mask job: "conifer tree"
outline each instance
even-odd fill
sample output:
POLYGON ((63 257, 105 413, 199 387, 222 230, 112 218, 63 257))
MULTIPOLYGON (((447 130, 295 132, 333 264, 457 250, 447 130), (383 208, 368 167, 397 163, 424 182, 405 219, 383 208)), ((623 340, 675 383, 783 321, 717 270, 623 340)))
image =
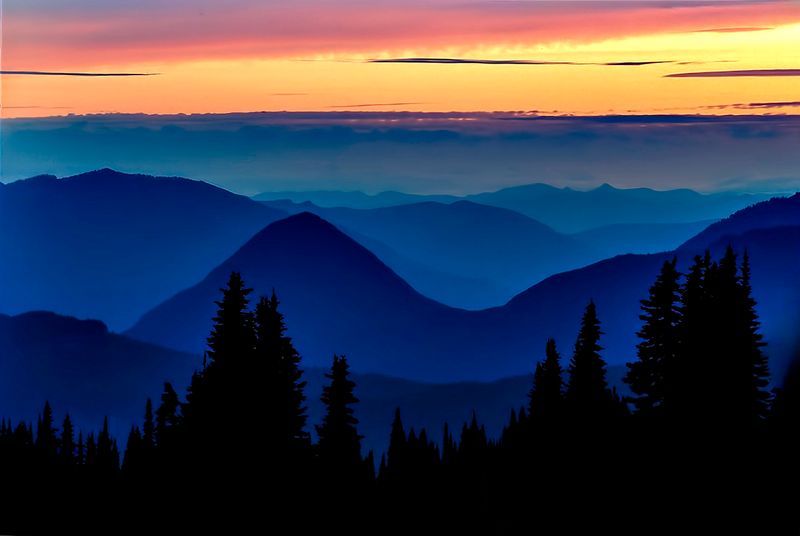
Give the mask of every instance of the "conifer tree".
POLYGON ((750 258, 745 249, 740 270, 741 274, 734 332, 738 336, 734 346, 741 357, 742 368, 741 375, 742 380, 741 385, 741 418, 746 421, 757 421, 765 419, 769 414, 770 394, 767 390, 769 383, 769 368, 767 359, 762 350, 765 345, 760 331, 760 324, 756 310, 756 302, 752 295, 750 258))
POLYGON ((212 364, 220 365, 236 359, 241 359, 247 356, 252 348, 252 321, 251 316, 247 309, 249 302, 247 297, 253 289, 247 288, 239 272, 232 272, 228 281, 227 287, 221 290, 223 296, 221 300, 215 302, 218 307, 217 315, 213 319, 214 324, 208 340, 208 350, 207 355, 212 364))
POLYGON ((455 462, 457 455, 458 449, 447 422, 445 422, 443 429, 443 433, 441 457, 442 463, 445 465, 450 465, 455 462))
POLYGON ((97 448, 95 440, 94 433, 90 433, 87 437, 86 444, 86 448, 85 459, 84 464, 88 467, 94 469, 96 465, 97 459, 97 448))
POLYGON ((634 403, 639 413, 650 413, 661 410, 668 388, 665 383, 669 378, 669 372, 665 372, 675 361, 678 352, 680 313, 680 290, 679 273, 676 268, 677 260, 665 261, 655 282, 650 289, 648 298, 641 300, 642 313, 639 318, 644 323, 637 335, 642 341, 637 345, 637 361, 627 364, 628 370, 624 380, 635 394, 634 403))
POLYGON ((157 444, 160 448, 169 448, 170 441, 174 440, 175 436, 175 430, 180 420, 179 412, 180 406, 180 402, 177 394, 170 382, 165 382, 160 405, 156 412, 155 436, 157 444))
MULTIPOLYGON (((250 368, 254 350, 253 315, 248 309, 251 288, 247 288, 239 272, 232 272, 225 288, 221 289, 222 298, 215 302, 218 308, 210 335, 207 340, 208 348, 202 370, 194 373, 187 394, 187 401, 182 408, 183 421, 193 449, 207 450, 220 456, 222 452, 235 448, 219 431, 224 428, 244 429, 250 417, 247 413, 253 391, 249 383, 258 373, 250 368)), ((156 441, 160 441, 156 429, 156 441)), ((228 460, 233 460, 233 456, 227 456, 228 460)))
POLYGON ((358 434, 356 426, 359 422, 354 415, 353 405, 359 401, 354 394, 355 383, 349 379, 349 368, 345 356, 334 356, 331 371, 325 376, 330 380, 330 384, 324 387, 321 399, 327 410, 321 425, 315 426, 319 439, 318 445, 320 456, 329 467, 333 467, 352 472, 361 462, 361 448, 360 441, 363 437, 358 434))
POLYGON ((76 448, 77 450, 76 459, 75 461, 77 465, 84 465, 86 461, 86 447, 83 438, 83 434, 81 430, 78 435, 78 439, 76 448))
POLYGON ((307 419, 304 390, 306 382, 302 381, 301 358, 294 346, 290 337, 286 336, 286 327, 283 314, 279 310, 279 301, 274 290, 270 299, 261 297, 256 307, 255 315, 256 353, 257 370, 262 372, 255 377, 266 384, 262 389, 266 396, 265 405, 271 421, 269 433, 273 442, 278 448, 294 450, 307 446, 309 437, 305 429, 307 419))
POLYGON ((562 412, 564 399, 563 384, 563 372, 560 362, 560 355, 557 350, 555 340, 551 338, 547 341, 544 361, 537 363, 534 377, 533 386, 529 394, 529 414, 533 419, 543 421, 556 421, 562 412))
POLYGON ((402 477, 406 469, 407 461, 407 437, 403 425, 399 408, 396 408, 390 435, 390 440, 387 452, 387 458, 384 472, 387 478, 394 480, 402 477))
POLYGON ((590 301, 585 310, 576 342, 574 353, 569 366, 569 382, 566 393, 566 404, 573 417, 584 420, 589 420, 595 417, 608 415, 611 408, 611 396, 606 379, 606 363, 599 353, 603 348, 598 344, 602 333, 594 302, 590 301))
POLYGON ((123 472, 131 474, 140 469, 142 465, 143 441, 143 437, 141 432, 138 427, 133 426, 129 434, 123 459, 122 468, 123 472))
POLYGON ((74 427, 68 413, 67 413, 62 424, 61 439, 59 447, 59 456, 62 463, 67 466, 71 466, 75 464, 75 454, 74 427))
POLYGON ((151 398, 148 396, 146 403, 144 420, 142 430, 142 448, 146 451, 152 450, 155 446, 155 425, 151 398))
POLYGON ((704 256, 695 256, 686 276, 680 292, 681 302, 679 310, 680 320, 678 327, 678 345, 677 354, 672 364, 664 370, 665 377, 664 386, 665 390, 663 407, 664 413, 674 420, 689 421, 695 419, 705 393, 704 389, 709 389, 707 377, 709 368, 706 364, 711 350, 709 346, 709 334, 714 331, 710 323, 714 314, 712 306, 712 290, 710 282, 716 269, 711 262, 710 254, 707 250, 704 256))
POLYGON ((46 401, 41 415, 38 420, 36 442, 36 447, 45 458, 51 461, 56 458, 58 447, 57 430, 54 425, 53 413, 50 404, 46 401))
POLYGON ((103 427, 97 438, 96 453, 95 463, 98 470, 104 473, 111 473, 119 468, 119 454, 117 450, 116 443, 110 435, 108 417, 104 417, 103 427))

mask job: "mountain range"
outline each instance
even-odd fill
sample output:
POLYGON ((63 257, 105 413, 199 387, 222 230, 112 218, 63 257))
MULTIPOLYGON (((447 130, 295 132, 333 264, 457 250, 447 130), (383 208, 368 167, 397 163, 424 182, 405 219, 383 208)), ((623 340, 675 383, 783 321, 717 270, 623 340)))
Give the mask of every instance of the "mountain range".
POLYGON ((257 202, 193 180, 129 175, 103 170, 64 179, 42 176, 0 187, 0 308, 5 314, 40 309, 104 320, 80 320, 41 311, 0 317, 0 400, 5 416, 33 418, 48 398, 59 412, 69 411, 81 427, 97 427, 107 412, 119 436, 141 417, 145 396, 158 396, 164 380, 172 380, 180 390, 200 361, 220 290, 232 270, 240 271, 257 294, 279 293, 289 329, 301 353, 309 385, 307 393, 311 425, 322 415, 318 399, 333 352, 347 354, 362 403, 358 412, 368 447, 383 448, 392 408, 402 406, 406 424, 438 434, 443 421, 457 427, 475 409, 490 428, 501 426, 511 408, 524 404, 531 373, 548 337, 556 337, 566 366, 584 307, 590 298, 596 302, 605 334, 602 341, 612 383, 618 384, 626 362, 634 358, 640 302, 663 262, 677 255, 681 270, 708 247, 718 257, 728 244, 751 255, 753 286, 773 371, 778 382, 795 350, 796 327, 800 322, 800 195, 761 202, 738 211, 717 222, 616 224, 567 235, 511 210, 455 199, 418 202, 378 209, 344 209, 286 202, 257 202), (584 254, 589 243, 604 254, 620 243, 636 244, 646 232, 660 232, 665 245, 697 231, 692 238, 666 252, 620 255, 547 277, 499 306, 474 311, 448 306, 430 298, 431 288, 455 280, 451 290, 489 283, 486 274, 501 277, 505 259, 524 259, 520 265, 507 264, 524 278, 526 263, 536 269, 548 254, 563 251, 584 254), (451 275, 464 264, 476 270, 451 275), (133 324, 123 336, 112 332, 133 324), (430 287, 420 293, 425 276, 430 287))
POLYGON ((513 210, 545 224, 560 232, 574 233, 605 226, 621 224, 666 224, 695 222, 720 219, 736 211, 771 197, 765 194, 716 193, 704 194, 685 189, 661 191, 644 188, 621 189, 608 184, 586 191, 564 188, 537 183, 460 197, 438 195, 434 196, 403 194, 395 192, 385 192, 371 196, 360 192, 315 191, 309 192, 266 192, 254 197, 262 201, 287 199, 297 203, 309 201, 320 207, 376 208, 429 201, 447 203, 463 200, 513 210))
MULTIPOLYGON (((768 340, 785 340, 786 323, 798 304, 797 268, 800 264, 800 227, 779 227, 749 231, 706 242, 702 247, 690 244, 670 253, 620 256, 548 278, 515 297, 504 306, 478 311, 465 311, 444 306, 419 294, 363 247, 317 216, 305 212, 270 225, 201 281, 149 312, 127 333, 134 337, 186 351, 201 351, 214 311, 213 303, 231 271, 238 270, 260 295, 276 289, 283 300, 289 329, 309 365, 322 366, 333 352, 349 354, 356 370, 394 375, 424 381, 490 380, 529 372, 549 336, 555 337, 566 354, 570 351, 584 305, 591 299, 596 302, 606 335, 603 341, 609 363, 618 365, 634 358, 640 299, 644 298, 662 263, 676 254, 684 267, 708 246, 718 255, 728 243, 750 252, 753 269, 753 285, 768 340)), ((785 348, 776 345, 769 351, 778 364, 786 360, 785 348)))

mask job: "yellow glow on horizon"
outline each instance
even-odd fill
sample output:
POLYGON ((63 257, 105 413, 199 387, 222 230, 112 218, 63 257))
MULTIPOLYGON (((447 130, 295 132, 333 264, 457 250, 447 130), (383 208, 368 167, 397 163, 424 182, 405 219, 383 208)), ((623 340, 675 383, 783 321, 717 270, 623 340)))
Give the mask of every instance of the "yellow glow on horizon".
POLYGON ((166 114, 247 111, 405 110, 410 111, 492 111, 535 110, 553 114, 700 113, 792 113, 792 108, 750 109, 715 109, 706 107, 736 103, 797 101, 800 94, 800 77, 706 78, 663 78, 667 74, 680 72, 784 68, 800 69, 800 23, 758 32, 661 34, 601 41, 587 44, 555 43, 544 46, 479 47, 470 49, 443 49, 430 56, 472 58, 591 62, 672 60, 679 63, 638 66, 380 64, 362 62, 368 57, 415 56, 414 52, 342 58, 319 56, 318 61, 250 59, 98 66, 95 70, 160 72, 159 77, 93 78, 23 76, 2 76, 3 118, 111 112, 166 114))

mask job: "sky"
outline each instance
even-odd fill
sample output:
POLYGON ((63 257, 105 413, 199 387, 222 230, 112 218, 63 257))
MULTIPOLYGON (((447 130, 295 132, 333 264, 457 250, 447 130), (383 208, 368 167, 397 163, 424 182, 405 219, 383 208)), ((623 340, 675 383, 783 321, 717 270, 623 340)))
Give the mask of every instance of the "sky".
POLYGON ((760 114, 793 113, 800 109, 800 4, 793 0, 692 1, 648 0, 613 1, 415 0, 54 0, 4 0, 2 23, 2 116, 6 118, 98 113, 139 113, 158 114, 266 111, 331 111, 354 110, 452 112, 525 111, 548 115, 665 114, 760 114))

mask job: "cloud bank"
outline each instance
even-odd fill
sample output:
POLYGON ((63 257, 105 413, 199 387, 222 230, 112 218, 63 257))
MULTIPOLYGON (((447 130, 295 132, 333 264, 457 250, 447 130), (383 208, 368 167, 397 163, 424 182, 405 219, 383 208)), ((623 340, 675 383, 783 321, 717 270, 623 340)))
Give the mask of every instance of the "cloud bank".
POLYGON ((368 112, 354 111, 329 112, 180 115, 170 116, 122 115, 67 116, 58 118, 5 120, 0 137, 4 182, 44 173, 67 175, 108 166, 130 172, 186 176, 209 181, 248 195, 267 190, 354 189, 370 192, 393 190, 421 193, 472 193, 538 181, 584 189, 608 182, 621 187, 690 188, 706 191, 732 187, 759 192, 778 184, 800 187, 800 116, 653 116, 543 117, 518 113, 458 113, 368 112))

